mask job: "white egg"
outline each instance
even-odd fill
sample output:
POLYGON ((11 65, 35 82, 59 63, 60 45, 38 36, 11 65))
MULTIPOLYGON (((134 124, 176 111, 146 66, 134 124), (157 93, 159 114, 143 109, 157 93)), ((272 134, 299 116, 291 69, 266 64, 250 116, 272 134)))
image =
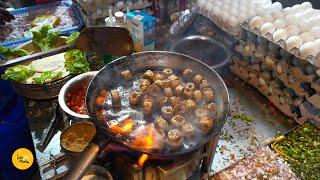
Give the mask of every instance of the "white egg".
POLYGON ((316 26, 320 24, 320 17, 318 16, 314 17, 312 17, 306 20, 306 23, 312 26, 316 26))
POLYGON ((316 39, 314 42, 317 48, 320 49, 320 39, 316 39))
POLYGON ((257 15, 260 15, 264 13, 265 11, 262 7, 258 7, 257 9, 256 7, 256 11, 257 15))
POLYGON ((307 9, 312 8, 312 4, 309 2, 303 2, 301 5, 302 9, 306 10, 307 9))
POLYGON ((220 9, 218 7, 214 7, 210 13, 210 17, 215 20, 216 20, 218 15, 219 15, 220 9))
POLYGON ((230 9, 230 5, 228 4, 224 4, 221 6, 221 10, 228 11, 230 9))
POLYGON ((209 16, 210 16, 211 12, 213 11, 214 7, 212 4, 207 4, 206 7, 205 11, 203 13, 209 16))
POLYGON ((200 11, 204 11, 203 10, 206 4, 206 0, 198 0, 197 3, 196 3, 200 10, 200 11))
POLYGON ((301 20, 305 20, 304 14, 301 12, 297 13, 293 16, 300 21, 301 20))
POLYGON ((281 10, 282 8, 282 4, 280 2, 276 2, 271 5, 271 6, 277 10, 281 10))
POLYGON ((293 36, 289 37, 286 41, 286 49, 288 50, 292 50, 294 48, 298 48, 302 45, 302 41, 300 37, 298 36, 293 36))
POLYGON ((252 18, 250 22, 250 29, 258 28, 262 27, 261 26, 264 22, 263 18, 259 16, 255 16, 257 17, 252 18))
POLYGON ((312 28, 311 28, 309 32, 313 34, 315 38, 320 38, 320 26, 316 26, 312 28))
POLYGON ((238 26, 239 23, 236 17, 234 16, 233 16, 229 18, 228 22, 228 26, 232 28, 238 26))
POLYGON ((309 19, 309 18, 314 16, 316 11, 317 10, 313 9, 309 8, 310 9, 307 9, 303 12, 305 19, 309 19))
POLYGON ((285 29, 279 29, 275 31, 273 35, 273 40, 274 42, 278 42, 280 40, 286 40, 287 38, 287 33, 285 29))
POLYGON ((306 32, 310 30, 311 28, 311 27, 305 20, 301 20, 298 24, 298 26, 301 32, 306 32))
POLYGON ((267 14, 261 17, 263 18, 265 22, 273 22, 273 17, 269 14, 267 14))
POLYGON ((272 34, 274 33, 275 29, 274 25, 272 23, 268 22, 267 22, 263 24, 262 25, 260 28, 261 35, 265 35, 269 33, 272 34))
POLYGON ((252 10, 248 10, 247 13, 246 13, 249 18, 251 18, 255 16, 256 16, 256 12, 255 11, 251 9, 252 10))
POLYGON ((285 21, 286 21, 288 25, 296 24, 297 21, 295 17, 293 16, 295 15, 289 15, 285 17, 285 21))
POLYGON ((316 44, 313 42, 307 42, 303 44, 302 44, 299 49, 300 51, 300 55, 302 58, 306 58, 311 55, 314 56, 316 56, 318 52, 318 50, 316 44))
POLYGON ((278 19, 273 22, 275 23, 273 23, 276 29, 282 29, 286 27, 287 25, 285 21, 286 20, 280 19, 278 19))
POLYGON ((230 9, 229 13, 234 16, 237 16, 239 13, 237 9, 233 8, 231 9, 230 9))
POLYGON ((292 9, 291 7, 287 7, 283 9, 284 16, 292 15, 293 14, 292 9))
POLYGON ((298 26, 294 25, 289 25, 287 28, 286 26, 286 30, 289 38, 291 36, 300 34, 300 30, 298 26))
POLYGON ((301 5, 299 4, 294 4, 296 5, 292 6, 292 10, 299 11, 301 10, 301 5))
POLYGON ((282 12, 280 11, 276 11, 272 13, 271 14, 274 20, 283 18, 284 16, 282 12))
POLYGON ((231 4, 231 1, 229 0, 224 0, 224 2, 223 0, 224 4, 231 4))
POLYGON ((314 40, 315 38, 312 33, 308 32, 305 32, 299 35, 301 39, 303 42, 304 43, 309 42, 314 40))
POLYGON ((230 16, 230 14, 228 12, 224 11, 221 15, 221 19, 223 24, 225 24, 226 23, 230 16))
POLYGON ((241 23, 248 19, 247 15, 243 13, 240 13, 238 17, 238 21, 241 23))
POLYGON ((215 3, 213 3, 215 7, 221 7, 223 3, 220 1, 212 1, 215 3))

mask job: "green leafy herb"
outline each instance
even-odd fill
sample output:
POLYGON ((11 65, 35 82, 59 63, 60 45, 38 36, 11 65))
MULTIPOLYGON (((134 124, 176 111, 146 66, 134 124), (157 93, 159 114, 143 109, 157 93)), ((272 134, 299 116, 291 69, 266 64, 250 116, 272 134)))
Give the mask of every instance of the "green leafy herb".
POLYGON ((60 32, 58 31, 52 31, 52 27, 49 25, 45 25, 41 27, 39 31, 34 31, 32 32, 33 36, 33 42, 43 51, 47 51, 53 48, 57 43, 59 39, 60 32))
POLYGON ((254 118, 251 116, 246 114, 242 114, 238 112, 232 112, 231 114, 233 118, 243 120, 241 121, 254 122, 254 118))
POLYGON ((0 47, 0 56, 4 56, 5 58, 9 58, 10 56, 15 57, 20 57, 25 56, 30 54, 26 51, 22 49, 12 49, 7 47, 1 46, 0 47))
POLYGON ((8 68, 5 72, 6 73, 2 75, 1 78, 5 80, 11 80, 16 82, 20 82, 27 79, 32 76, 35 72, 36 71, 27 66, 22 65, 18 65, 13 67, 8 68))
POLYGON ((74 32, 67 38, 66 42, 68 45, 72 45, 75 44, 80 34, 80 32, 74 32))
POLYGON ((305 179, 320 179, 320 138, 320 130, 310 123, 306 123, 305 125, 297 129, 285 136, 285 139, 276 144, 275 147, 288 156, 297 162, 293 162, 288 158, 287 162, 291 163, 293 168, 296 173, 300 175, 305 179))
POLYGON ((42 85, 46 83, 47 80, 53 80, 58 79, 62 77, 62 72, 54 73, 51 71, 44 71, 46 72, 42 72, 40 76, 35 78, 33 78, 33 82, 36 84, 42 85))
POLYGON ((77 50, 73 50, 69 51, 64 55, 65 59, 65 63, 64 63, 66 70, 70 72, 72 74, 79 74, 90 71, 89 63, 88 62, 85 55, 82 51, 75 49, 77 50))

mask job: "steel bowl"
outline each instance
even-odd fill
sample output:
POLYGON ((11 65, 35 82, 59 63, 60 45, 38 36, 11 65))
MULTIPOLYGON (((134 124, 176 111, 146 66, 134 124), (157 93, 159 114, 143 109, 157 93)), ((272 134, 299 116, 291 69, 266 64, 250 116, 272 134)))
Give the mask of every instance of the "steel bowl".
POLYGON ((209 66, 219 73, 222 71, 225 66, 227 66, 230 61, 230 52, 226 49, 224 45, 217 41, 209 37, 200 35, 191 35, 193 36, 188 36, 178 40, 176 42, 172 43, 170 47, 170 51, 176 52, 190 56, 201 61, 209 66))
POLYGON ((71 79, 66 83, 65 83, 61 89, 59 94, 58 99, 59 104, 63 111, 67 113, 73 120, 80 121, 88 119, 90 117, 87 115, 79 114, 71 110, 68 106, 66 101, 67 95, 69 92, 76 91, 78 90, 80 85, 87 84, 88 86, 90 82, 97 73, 97 71, 92 71, 90 72, 84 73, 77 76, 71 79))

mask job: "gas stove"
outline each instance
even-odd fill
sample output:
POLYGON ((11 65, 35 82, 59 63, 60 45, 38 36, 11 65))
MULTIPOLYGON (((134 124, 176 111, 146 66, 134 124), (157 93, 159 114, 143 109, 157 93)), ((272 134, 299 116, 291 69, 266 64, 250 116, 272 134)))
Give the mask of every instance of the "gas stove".
MULTIPOLYGON (((205 145, 187 156, 178 157, 169 159, 149 157, 148 155, 144 154, 137 156, 132 154, 125 149, 121 148, 121 146, 116 144, 111 144, 104 149, 93 164, 97 166, 103 167, 112 174, 112 179, 119 180, 164 180, 168 179, 172 180, 189 179, 198 179, 201 177, 208 177, 213 162, 214 154, 216 150, 218 139, 220 132, 215 136, 205 145)), ((46 162, 42 167, 41 171, 45 179, 56 179, 64 177, 73 163, 77 162, 77 156, 62 153, 57 156, 52 156, 50 161, 46 162)))

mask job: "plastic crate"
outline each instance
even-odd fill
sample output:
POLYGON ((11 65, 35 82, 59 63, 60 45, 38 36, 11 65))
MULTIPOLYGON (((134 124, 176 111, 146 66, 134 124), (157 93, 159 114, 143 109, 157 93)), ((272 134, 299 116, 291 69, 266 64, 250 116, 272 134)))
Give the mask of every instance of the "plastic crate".
MULTIPOLYGON (((39 11, 42 9, 50 7, 51 8, 55 8, 59 6, 65 6, 71 9, 73 12, 75 16, 75 17, 78 21, 78 24, 79 25, 64 29, 60 29, 62 35, 66 35, 70 34, 75 31, 79 31, 84 25, 84 22, 79 11, 74 5, 71 1, 59 1, 61 2, 49 3, 51 4, 40 5, 22 8, 12 10, 8 10, 14 15, 16 15, 25 13, 30 12, 39 11)), ((23 37, 23 38, 12 41, 9 41, 4 43, 0 43, 0 46, 13 47, 19 46, 18 45, 31 40, 32 38, 32 36, 28 36, 30 37, 23 37)))

